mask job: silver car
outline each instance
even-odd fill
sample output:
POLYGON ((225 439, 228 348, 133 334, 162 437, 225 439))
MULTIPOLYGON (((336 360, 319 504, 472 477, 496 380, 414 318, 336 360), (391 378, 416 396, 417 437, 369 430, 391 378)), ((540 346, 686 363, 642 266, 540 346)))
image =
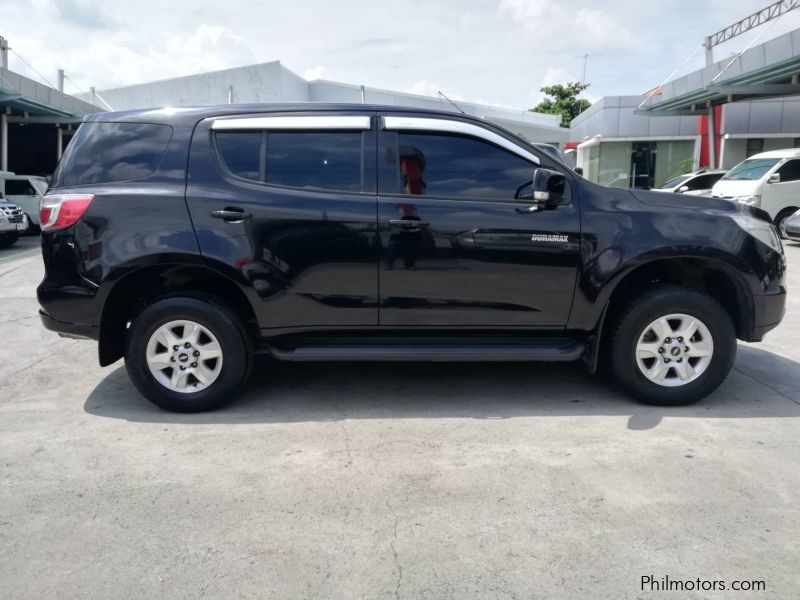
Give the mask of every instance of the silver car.
POLYGON ((781 226, 781 233, 784 238, 793 241, 800 242, 800 209, 791 216, 784 220, 781 226))

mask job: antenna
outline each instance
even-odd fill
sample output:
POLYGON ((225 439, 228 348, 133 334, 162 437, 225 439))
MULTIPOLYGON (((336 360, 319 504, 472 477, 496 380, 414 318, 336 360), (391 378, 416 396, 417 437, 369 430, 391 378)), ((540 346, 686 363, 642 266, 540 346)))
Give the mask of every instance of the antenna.
POLYGON ((465 111, 452 100, 448 97, 441 91, 436 92, 443 98, 446 100, 456 108, 463 114, 467 114, 465 111))
MULTIPOLYGON (((588 53, 584 55, 584 61, 582 78, 581 82, 582 86, 586 84, 587 71, 588 59, 589 55, 588 53)), ((584 94, 584 90, 582 89, 578 97, 579 103, 579 110, 578 114, 582 114, 582 101, 584 94)))

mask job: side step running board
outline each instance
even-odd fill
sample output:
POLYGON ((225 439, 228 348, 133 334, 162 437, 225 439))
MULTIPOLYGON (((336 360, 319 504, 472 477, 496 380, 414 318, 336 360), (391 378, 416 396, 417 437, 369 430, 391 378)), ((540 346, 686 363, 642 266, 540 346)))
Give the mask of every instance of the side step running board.
POLYGON ((512 361, 528 361, 565 362, 578 360, 584 352, 585 344, 576 340, 565 344, 555 345, 454 345, 450 346, 444 345, 427 346, 409 345, 314 345, 287 347, 272 346, 269 351, 276 359, 290 361, 470 361, 478 362, 489 361, 507 362, 512 361))

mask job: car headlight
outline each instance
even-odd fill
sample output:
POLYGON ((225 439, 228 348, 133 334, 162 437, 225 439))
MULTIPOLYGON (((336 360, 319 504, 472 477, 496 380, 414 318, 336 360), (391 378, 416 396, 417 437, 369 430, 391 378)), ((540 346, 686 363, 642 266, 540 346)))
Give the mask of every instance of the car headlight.
POLYGON ((741 196, 734 197, 734 200, 740 203, 748 205, 753 206, 759 207, 761 203, 761 195, 745 195, 741 196))
POLYGON ((776 252, 782 253, 783 249, 780 238, 772 224, 756 218, 744 215, 738 215, 731 217, 743 230, 776 252))

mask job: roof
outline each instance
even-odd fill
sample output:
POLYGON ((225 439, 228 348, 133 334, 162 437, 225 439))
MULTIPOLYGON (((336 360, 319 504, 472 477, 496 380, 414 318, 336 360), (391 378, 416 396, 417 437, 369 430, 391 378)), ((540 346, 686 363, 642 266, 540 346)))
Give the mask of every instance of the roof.
POLYGON ((465 114, 455 113, 451 111, 434 109, 425 109, 392 105, 345 103, 296 102, 292 103, 267 103, 227 104, 172 108, 165 108, 93 113, 84 117, 85 122, 141 122, 169 124, 184 121, 196 121, 204 118, 255 113, 303 112, 308 113, 326 112, 399 113, 439 116, 451 119, 461 119, 493 125, 489 120, 465 114))
POLYGON ((668 115, 704 115, 709 107, 737 101, 800 95, 800 30, 796 30, 751 48, 738 57, 728 57, 711 65, 665 84, 657 101, 653 101, 655 96, 650 97, 634 112, 653 116, 668 115))
POLYGON ((85 115, 102 109, 45 85, 6 69, 0 68, 0 106, 4 111, 9 107, 12 116, 27 117, 30 121, 69 122, 77 122, 85 115))
POLYGON ((781 158, 787 158, 800 157, 800 148, 795 148, 791 149, 782 149, 769 151, 753 155, 747 158, 752 159, 781 158))

